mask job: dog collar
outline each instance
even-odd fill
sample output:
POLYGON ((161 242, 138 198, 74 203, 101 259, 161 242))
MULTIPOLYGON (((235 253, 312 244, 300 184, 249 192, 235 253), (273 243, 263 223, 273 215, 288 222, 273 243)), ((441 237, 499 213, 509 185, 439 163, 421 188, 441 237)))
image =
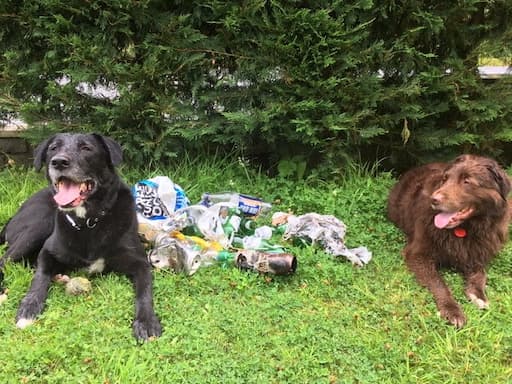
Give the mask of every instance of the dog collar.
POLYGON ((66 220, 69 222, 72 227, 78 231, 79 231, 83 228, 91 229, 95 227, 96 227, 97 224, 99 220, 99 218, 95 217, 91 217, 87 218, 82 226, 77 223, 70 215, 66 213, 65 216, 66 220))
POLYGON ((455 227, 453 230, 453 234, 458 238, 465 238, 467 235, 467 230, 461 227, 455 227))

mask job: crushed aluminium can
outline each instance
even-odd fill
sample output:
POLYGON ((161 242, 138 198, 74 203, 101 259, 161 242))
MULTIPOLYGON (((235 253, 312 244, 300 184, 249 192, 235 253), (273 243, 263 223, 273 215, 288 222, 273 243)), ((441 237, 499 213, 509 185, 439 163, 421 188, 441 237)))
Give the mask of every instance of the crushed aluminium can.
POLYGON ((261 273, 268 273, 278 275, 289 275, 295 273, 297 266, 297 260, 295 256, 289 253, 271 253, 254 250, 241 250, 236 257, 236 264, 239 269, 255 271, 261 273))

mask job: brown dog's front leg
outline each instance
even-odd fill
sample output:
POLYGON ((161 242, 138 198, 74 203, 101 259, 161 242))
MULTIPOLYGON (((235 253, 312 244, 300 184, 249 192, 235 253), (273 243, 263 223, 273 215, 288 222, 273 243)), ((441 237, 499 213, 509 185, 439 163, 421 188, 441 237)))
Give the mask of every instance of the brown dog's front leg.
POLYGON ((405 255, 405 259, 408 269, 413 273, 420 284, 430 290, 435 300, 436 304, 441 316, 457 328, 463 327, 466 322, 465 316, 459 305, 455 300, 450 290, 442 278, 434 261, 427 258, 427 256, 412 252, 406 246, 405 255))
POLYGON ((464 277, 466 281, 465 292, 468 299, 480 309, 488 309, 489 305, 489 302, 485 294, 486 278, 486 273, 483 268, 478 270, 464 273, 464 277))

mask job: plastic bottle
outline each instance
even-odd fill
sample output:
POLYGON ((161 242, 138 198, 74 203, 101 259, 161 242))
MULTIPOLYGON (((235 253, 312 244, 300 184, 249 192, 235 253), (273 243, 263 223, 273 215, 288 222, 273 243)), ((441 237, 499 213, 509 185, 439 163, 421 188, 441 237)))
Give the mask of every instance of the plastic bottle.
POLYGON ((215 251, 217 250, 209 250, 201 254, 202 261, 202 265, 207 266, 211 266, 216 262, 220 263, 225 268, 229 263, 234 261, 236 255, 237 254, 226 250, 215 251))
POLYGON ((248 216, 255 216, 260 214, 264 214, 270 211, 272 207, 271 204, 267 203, 256 197, 251 196, 234 192, 223 192, 219 193, 207 193, 203 194, 200 204, 208 206, 221 202, 228 202, 237 205, 241 212, 248 216))
POLYGON ((238 232, 239 233, 245 235, 253 235, 258 226, 256 222, 253 219, 249 218, 242 218, 238 232))
POLYGON ((234 260, 235 256, 235 253, 234 253, 224 250, 221 251, 220 250, 216 256, 216 260, 224 262, 234 260))
POLYGON ((267 240, 271 239, 273 232, 273 228, 272 228, 269 226, 262 226, 255 229, 254 234, 255 236, 265 240, 267 240))
POLYGON ((247 236, 241 239, 242 243, 242 248, 246 250, 255 250, 264 251, 272 253, 284 253, 285 251, 283 247, 279 245, 275 245, 270 243, 266 240, 256 236, 252 235, 253 236, 247 236))
POLYGON ((162 229, 167 232, 176 231, 181 231, 186 235, 203 236, 200 230, 197 226, 197 223, 202 215, 206 212, 208 208, 204 206, 198 205, 192 205, 178 210, 174 213, 170 219, 163 224, 162 229))
POLYGON ((241 214, 238 208, 222 207, 220 211, 221 221, 224 232, 227 237, 230 238, 237 232, 239 231, 241 220, 240 216, 241 214), (226 216, 222 218, 223 214, 226 216))
POLYGON ((238 202, 239 198, 239 194, 238 193, 228 192, 222 192, 220 193, 204 193, 202 196, 201 201, 200 203, 207 206, 210 206, 216 203, 223 202, 239 203, 238 202))
POLYGON ((274 227, 274 233, 281 235, 282 235, 286 232, 287 228, 287 224, 285 223, 286 224, 281 224, 274 227))

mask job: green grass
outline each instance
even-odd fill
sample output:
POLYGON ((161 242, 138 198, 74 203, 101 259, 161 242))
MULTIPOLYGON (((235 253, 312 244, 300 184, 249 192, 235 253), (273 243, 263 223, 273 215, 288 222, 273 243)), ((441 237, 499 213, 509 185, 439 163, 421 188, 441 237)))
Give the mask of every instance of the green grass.
MULTIPOLYGON (((391 176, 353 167, 339 183, 309 179, 298 181, 267 178, 260 173, 248 170, 242 161, 228 162, 219 158, 204 162, 187 159, 171 171, 147 172, 122 168, 122 173, 129 183, 157 174, 166 174, 185 189, 194 203, 204 191, 232 190, 254 194, 274 203, 274 211, 315 212, 335 215, 349 226, 345 241, 349 247, 365 245, 373 252, 373 259, 366 267, 358 269, 343 259, 335 259, 312 247, 290 247, 300 263, 294 276, 264 276, 216 266, 202 268, 192 278, 162 270, 154 272, 155 305, 164 327, 163 337, 138 346, 131 334, 133 295, 129 282, 122 276, 108 275, 92 278, 93 290, 89 296, 67 296, 62 286, 52 285, 45 311, 34 326, 20 331, 13 326, 16 309, 30 282, 33 271, 21 264, 8 264, 6 271, 9 299, 0 308, 0 334, 2 338, 0 379, 2 383, 353 383, 502 383, 512 382, 512 295, 512 248, 507 246, 490 268, 488 286, 491 309, 480 312, 464 299, 460 277, 452 273, 444 274, 468 316, 468 326, 457 331, 440 319, 430 294, 418 286, 406 269, 400 254, 405 239, 385 218, 385 200, 393 180, 391 176)), ((0 172, 0 222, 5 222, 27 196, 46 183, 42 175, 18 169, 0 172)))

